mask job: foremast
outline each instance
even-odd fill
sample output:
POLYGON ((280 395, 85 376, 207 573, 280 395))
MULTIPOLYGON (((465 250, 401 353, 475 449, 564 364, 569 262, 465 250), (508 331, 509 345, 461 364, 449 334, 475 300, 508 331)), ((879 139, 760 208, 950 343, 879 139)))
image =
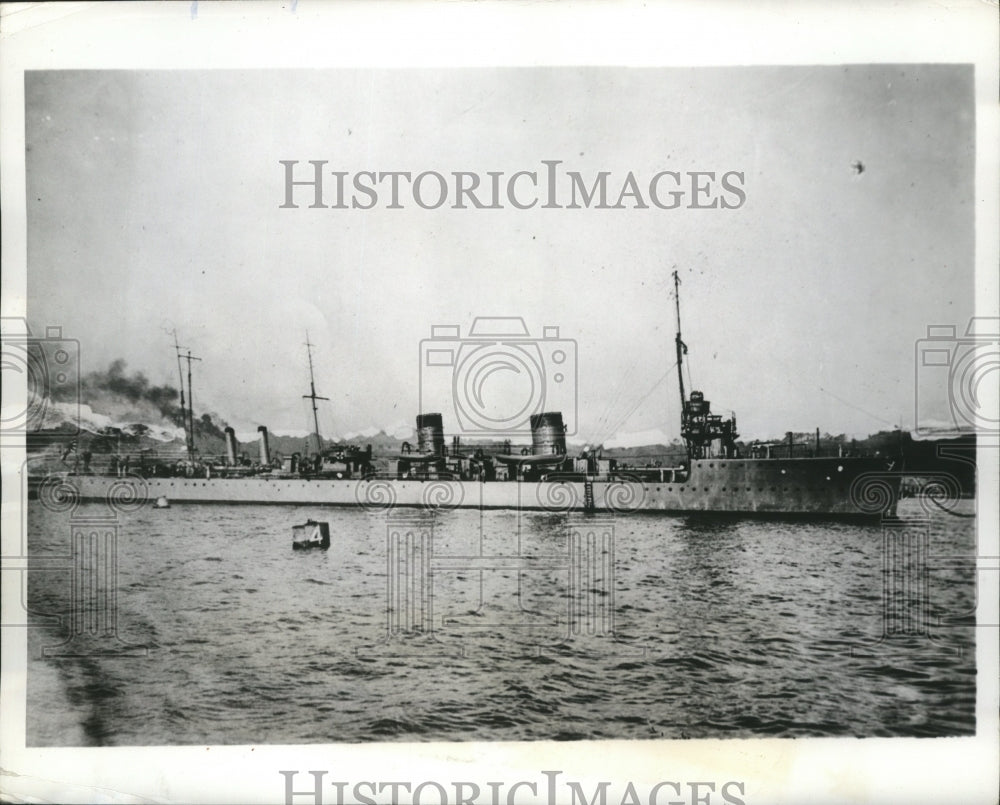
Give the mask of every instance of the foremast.
POLYGON ((177 359, 180 388, 180 404, 185 435, 185 442, 188 461, 194 463, 196 450, 194 438, 193 399, 191 362, 202 360, 198 357, 192 356, 190 349, 180 346, 178 342, 176 330, 173 331, 177 359), (186 359, 188 369, 187 390, 188 388, 187 407, 185 403, 184 381, 181 361, 186 359), (186 355, 181 354, 183 349, 187 349, 186 355))
POLYGON ((314 424, 314 432, 317 443, 317 455, 321 454, 323 446, 318 421, 318 417, 317 400, 329 400, 329 398, 317 395, 315 387, 313 364, 311 354, 312 345, 309 340, 308 331, 306 331, 306 343, 310 378, 310 394, 302 396, 305 399, 310 399, 314 424))
POLYGON ((736 457, 738 449, 736 443, 737 435, 735 414, 728 419, 711 413, 710 404, 701 391, 694 390, 686 397, 683 376, 683 358, 689 351, 682 338, 679 299, 680 277, 675 269, 672 274, 674 283, 677 329, 675 338, 676 360, 681 401, 681 435, 684 440, 689 459, 736 457))
POLYGON ((680 280, 677 270, 673 270, 672 274, 674 282, 676 315, 677 329, 675 337, 676 357, 676 365, 678 373, 678 380, 682 414, 685 409, 686 403, 685 390, 683 376, 683 357, 687 352, 687 348, 682 339, 679 300, 679 288, 680 280))

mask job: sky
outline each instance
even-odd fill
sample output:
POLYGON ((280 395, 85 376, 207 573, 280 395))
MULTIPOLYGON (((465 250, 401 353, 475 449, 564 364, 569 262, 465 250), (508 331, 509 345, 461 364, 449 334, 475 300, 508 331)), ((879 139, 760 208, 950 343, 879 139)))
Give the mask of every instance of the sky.
MULTIPOLYGON (((459 416, 448 393, 456 368, 428 365, 421 345, 438 325, 458 327, 458 356, 476 317, 521 316, 532 338, 555 326, 577 374, 556 387, 552 344, 525 347, 546 380, 544 407, 563 409, 571 435, 594 442, 640 433, 676 437, 679 431, 671 271, 678 270, 689 379, 721 413, 735 412, 744 438, 777 438, 789 430, 863 435, 899 425, 912 428, 917 407, 934 420, 949 418, 941 385, 921 389, 914 352, 928 325, 955 324, 961 335, 974 306, 974 110, 971 66, 910 65, 656 68, 531 68, 206 71, 35 71, 25 76, 28 239, 28 317, 33 330, 57 324, 80 344, 82 370, 102 369, 118 357, 156 383, 177 383, 172 331, 196 354, 195 407, 215 411, 245 433, 264 423, 277 432, 301 432, 308 426, 306 331, 313 349, 322 430, 331 435, 412 423, 420 408, 442 412, 449 432, 459 416), (659 171, 740 172, 746 201, 734 209, 498 209, 406 208, 310 209, 310 192, 296 191, 297 209, 284 209, 283 160, 326 160, 328 171, 544 172, 543 159, 589 179, 606 170, 615 193, 630 170, 641 186, 659 171)), ((524 378, 500 370, 482 381, 496 411, 520 405, 524 378)))

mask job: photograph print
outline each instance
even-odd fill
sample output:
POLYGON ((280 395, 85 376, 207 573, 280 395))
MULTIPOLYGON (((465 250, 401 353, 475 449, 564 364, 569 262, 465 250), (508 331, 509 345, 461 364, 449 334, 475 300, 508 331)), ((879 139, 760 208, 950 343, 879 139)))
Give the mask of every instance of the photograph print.
MULTIPOLYGON (((218 5, 191 3, 155 11, 193 50, 163 58, 167 32, 147 39, 149 58, 62 56, 57 32, 4 13, 17 81, 4 83, 4 114, 23 113, 23 134, 4 124, 5 210, 23 205, 23 232, 5 222, 3 365, 5 767, 17 796, 86 801, 101 796, 186 801, 203 789, 213 801, 598 805, 801 802, 843 789, 845 802, 931 792, 930 774, 955 759, 956 796, 986 791, 982 750, 996 723, 995 546, 998 344, 996 281, 982 272, 994 244, 983 237, 986 123, 983 61, 868 48, 754 59, 573 57, 528 58, 509 42, 494 55, 414 54, 394 23, 378 29, 403 50, 362 59, 358 49, 373 24, 364 4, 330 14, 343 25, 299 32, 305 42, 335 31, 345 53, 206 57, 193 35, 231 16, 218 5), (55 45, 26 57, 17 38, 55 45), (44 770, 58 759, 58 796, 44 770)), ((274 19, 274 43, 316 13, 293 4, 274 19)), ((98 49, 103 40, 90 11, 73 24, 98 49)), ((515 12, 503 13, 490 40, 499 48, 515 12)), ((241 53, 259 39, 248 16, 241 53)), ((107 31, 135 12, 114 9, 107 31)))
POLYGON ((28 330, 47 379, 28 423, 28 555, 68 559, 29 579, 28 604, 46 626, 30 632, 28 741, 42 745, 93 745, 963 735, 975 733, 975 439, 952 388, 956 364, 914 365, 914 349, 947 351, 975 383, 973 69, 964 65, 904 64, 660 69, 555 68, 291 71, 36 71, 25 75, 28 218, 28 330))

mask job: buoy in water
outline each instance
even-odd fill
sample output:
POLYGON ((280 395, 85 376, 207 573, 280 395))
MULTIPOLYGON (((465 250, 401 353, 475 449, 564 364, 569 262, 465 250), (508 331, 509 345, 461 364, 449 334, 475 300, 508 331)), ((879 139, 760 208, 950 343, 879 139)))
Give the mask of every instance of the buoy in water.
POLYGON ((164 496, 159 496, 154 504, 154 508, 161 509, 169 508, 170 506, 168 499, 164 496))
POLYGON ((292 546, 295 550, 315 548, 328 549, 330 545, 330 534, 328 522, 318 522, 310 519, 305 524, 293 526, 293 542, 292 546))

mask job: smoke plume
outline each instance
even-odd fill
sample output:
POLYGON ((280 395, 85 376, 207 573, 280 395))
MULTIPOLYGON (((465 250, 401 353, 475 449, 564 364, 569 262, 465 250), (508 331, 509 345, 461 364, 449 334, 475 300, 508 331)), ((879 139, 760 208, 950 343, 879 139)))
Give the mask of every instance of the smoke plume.
MULTIPOLYGON (((104 370, 93 371, 80 378, 80 402, 89 405, 94 411, 108 416, 117 422, 158 424, 182 428, 185 424, 178 390, 170 385, 153 385, 141 371, 128 373, 126 361, 117 358, 104 370)), ((204 435, 222 438, 226 422, 215 414, 195 412, 194 423, 196 435, 204 435)), ((75 392, 74 388, 67 391, 55 388, 53 396, 55 402, 71 402, 67 394, 75 392)))

